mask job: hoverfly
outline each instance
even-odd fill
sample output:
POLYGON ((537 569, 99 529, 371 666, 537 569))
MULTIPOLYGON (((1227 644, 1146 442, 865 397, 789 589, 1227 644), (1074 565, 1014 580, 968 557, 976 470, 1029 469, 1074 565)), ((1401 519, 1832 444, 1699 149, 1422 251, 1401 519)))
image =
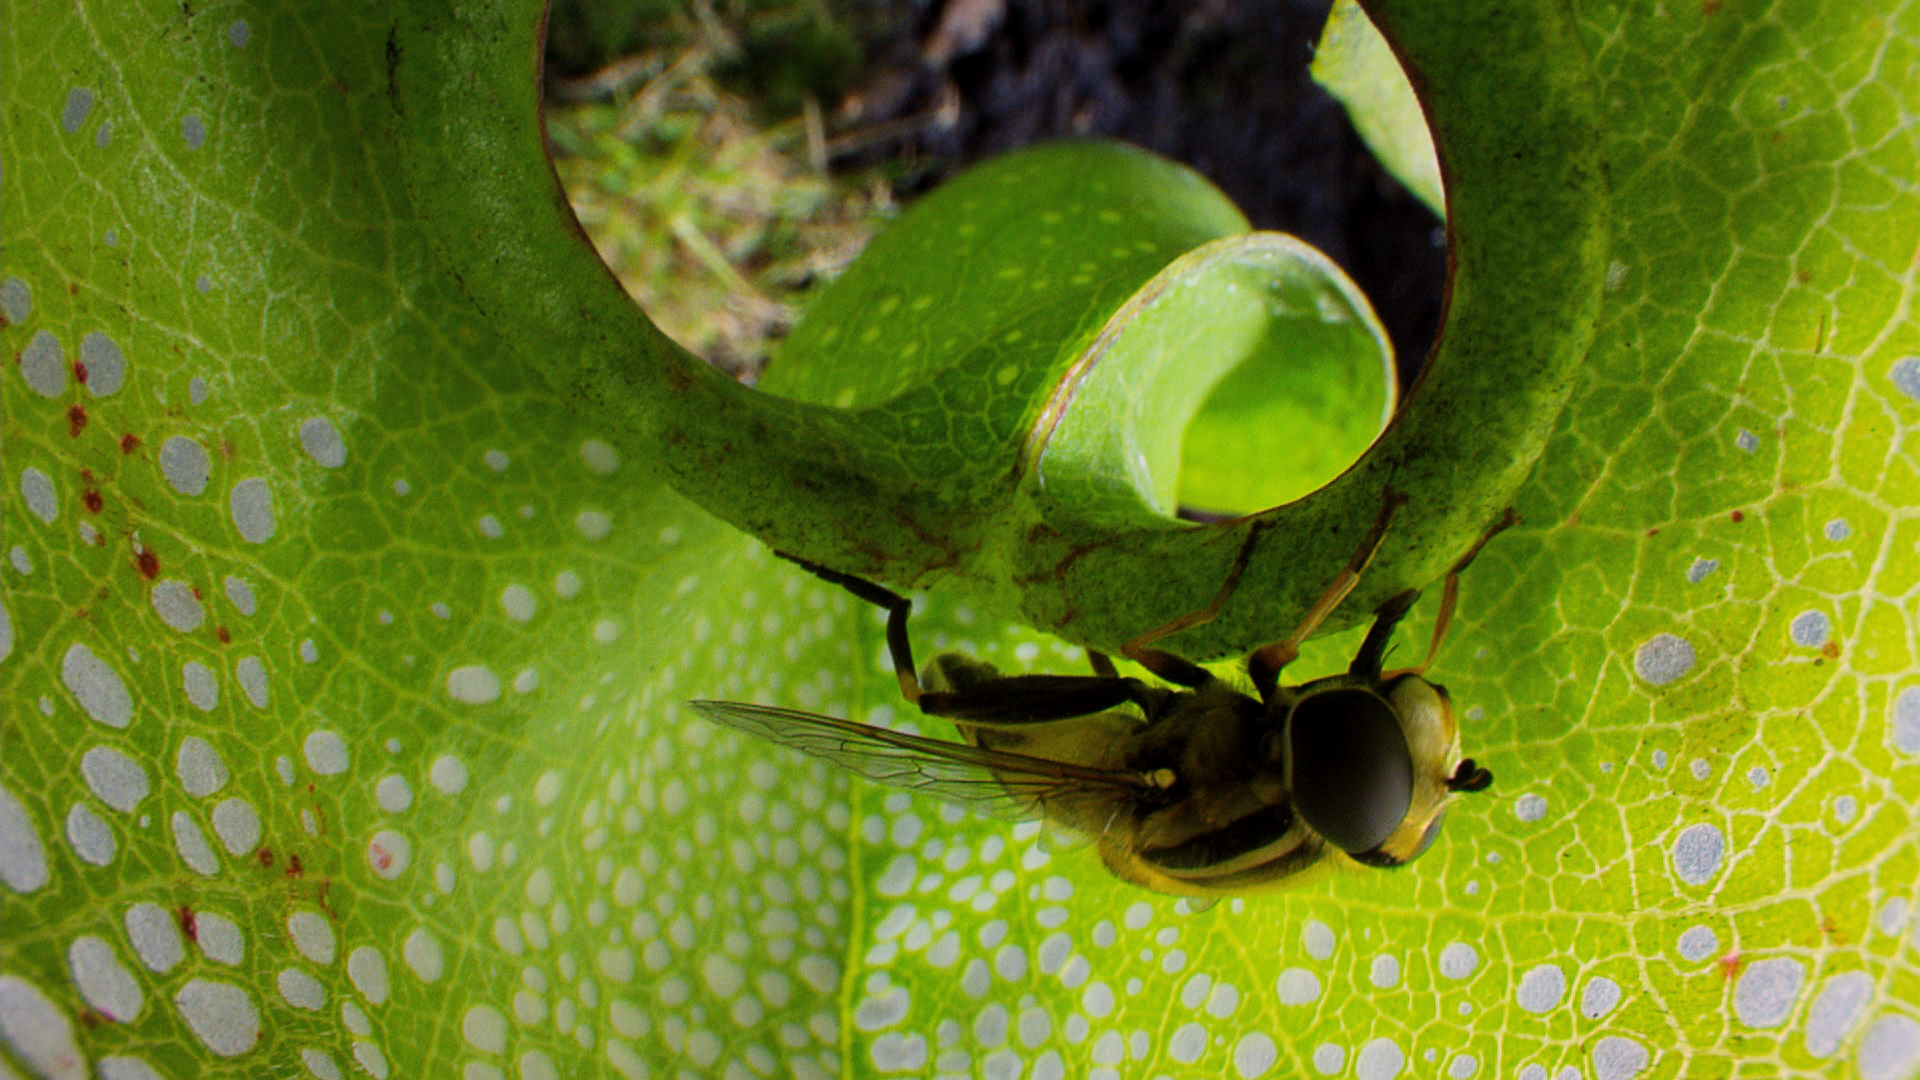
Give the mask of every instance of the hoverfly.
POLYGON ((1211 620, 1236 587, 1264 527, 1256 523, 1211 604, 1128 641, 1120 652, 1176 689, 1121 676, 1107 656, 1088 651, 1095 675, 1001 674, 986 663, 953 653, 939 656, 917 678, 906 624, 911 601, 872 582, 784 556, 887 611, 887 643, 902 691, 924 714, 951 719, 966 742, 945 741, 805 712, 733 702, 695 701, 690 704, 714 721, 814 755, 881 783, 928 792, 958 803, 1044 821, 1092 838, 1105 865, 1119 878, 1161 893, 1207 899, 1277 888, 1338 850, 1362 865, 1394 868, 1419 856, 1435 841, 1452 794, 1485 790, 1492 775, 1461 754, 1453 707, 1445 688, 1425 678, 1453 619, 1459 577, 1490 538, 1519 521, 1510 509, 1449 569, 1429 651, 1418 667, 1382 671, 1391 634, 1421 594, 1409 589, 1384 602, 1347 672, 1282 687, 1278 676, 1303 643, 1358 583, 1403 496, 1391 491, 1380 516, 1350 561, 1289 636, 1251 652, 1244 663, 1257 699, 1152 642, 1211 620))

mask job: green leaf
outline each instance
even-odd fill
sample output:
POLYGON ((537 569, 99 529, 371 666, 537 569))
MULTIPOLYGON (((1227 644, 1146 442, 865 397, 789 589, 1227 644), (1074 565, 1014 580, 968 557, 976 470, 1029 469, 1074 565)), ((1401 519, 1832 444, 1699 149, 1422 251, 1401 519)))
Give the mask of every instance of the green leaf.
POLYGON ((1385 168, 1441 219, 1446 216, 1444 187, 1432 139, 1413 88, 1388 45, 1357 0, 1335 0, 1310 67, 1313 79, 1344 104, 1355 129, 1385 168))
MULTIPOLYGON (((783 445, 759 402, 709 379, 637 321, 553 204, 532 104, 533 12, 8 5, 0 14, 0 310, 7 355, 0 617, 0 1062, 23 1076, 258 1076, 874 1075, 886 1073, 1318 1076, 1913 1076, 1919 1067, 1920 691, 1913 596, 1920 583, 1920 332, 1913 323, 1918 38, 1910 4, 1662 8, 1582 6, 1576 40, 1553 39, 1555 5, 1416 5, 1372 14, 1421 70, 1449 174, 1459 272, 1446 336, 1470 382, 1422 386, 1399 419, 1502 461, 1526 426, 1464 410, 1528 364, 1580 345, 1567 404, 1515 501, 1528 525, 1495 541, 1463 583, 1460 619, 1435 671, 1460 706, 1467 750, 1495 771, 1493 792, 1459 801, 1436 848, 1398 874, 1337 867, 1297 889, 1196 914, 1111 880, 1086 851, 1043 851, 1032 833, 868 787, 699 721, 682 700, 728 696, 881 721, 902 714, 874 617, 667 489, 699 471, 683 437, 730 430, 743 453, 795 455, 761 490, 807 475, 859 526, 869 465, 842 440, 783 445), (1552 183, 1582 152, 1607 162, 1611 246, 1562 228, 1589 190, 1552 183), (1563 82, 1603 105, 1601 142, 1532 140, 1563 82), (1592 349, 1580 337, 1579 259, 1594 256, 1606 282, 1592 349), (637 341, 666 373, 643 387, 604 358, 637 341), (1508 113, 1477 105, 1532 62, 1508 113), (1491 299, 1537 291, 1539 309, 1491 299)), ((960 649, 1010 669, 1073 670, 1077 649, 1001 622, 972 598, 934 593, 914 622, 921 650, 960 649)), ((1267 616, 1327 579, 1274 558, 1267 616)), ((1352 633, 1311 641, 1294 678, 1338 669, 1357 644, 1352 633)), ((1433 468, 1420 493, 1483 525, 1489 513, 1433 468)))

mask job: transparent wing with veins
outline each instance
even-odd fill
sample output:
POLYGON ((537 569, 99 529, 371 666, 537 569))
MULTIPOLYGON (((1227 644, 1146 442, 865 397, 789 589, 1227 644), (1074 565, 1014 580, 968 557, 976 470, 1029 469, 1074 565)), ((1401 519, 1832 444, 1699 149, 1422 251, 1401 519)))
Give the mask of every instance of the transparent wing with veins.
POLYGON ((701 700, 688 703, 717 723, 802 751, 884 784, 928 793, 974 809, 1016 819, 1032 819, 1068 804, 1146 795, 1156 790, 1145 776, 1132 772, 1101 769, 943 740, 931 739, 847 720, 793 710, 744 703, 701 700))

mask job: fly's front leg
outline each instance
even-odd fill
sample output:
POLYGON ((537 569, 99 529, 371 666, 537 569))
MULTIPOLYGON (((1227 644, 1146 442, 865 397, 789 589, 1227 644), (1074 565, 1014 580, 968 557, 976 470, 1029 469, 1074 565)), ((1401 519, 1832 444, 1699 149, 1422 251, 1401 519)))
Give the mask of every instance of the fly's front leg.
POLYGON ((1256 521, 1250 528, 1219 590, 1209 604, 1135 637, 1124 644, 1120 652, 1165 680, 1192 689, 1199 689, 1214 677, 1205 668, 1168 651, 1150 647, 1153 642, 1213 620, 1235 590, 1248 564, 1259 539, 1271 525, 1271 521, 1256 521))
POLYGON ((774 555, 795 564, 825 581, 843 587, 854 596, 880 607, 887 612, 886 639, 901 691, 910 703, 919 704, 924 694, 918 680, 907 625, 912 606, 910 600, 878 584, 777 551, 774 555))
POLYGON ((1460 577, 1473 562, 1487 543, 1500 533, 1520 523, 1520 516, 1509 507, 1450 568, 1444 582, 1441 602, 1428 652, 1418 667, 1407 669, 1411 673, 1422 674, 1433 664, 1450 628, 1456 609, 1460 577))
POLYGON ((1249 655, 1247 665, 1248 673, 1264 700, 1270 700, 1277 686, 1280 671, 1298 655, 1299 647, 1344 600, 1356 585, 1383 541, 1393 514, 1408 498, 1403 492, 1388 488, 1380 514, 1350 560, 1296 627, 1286 638, 1257 649, 1249 655))

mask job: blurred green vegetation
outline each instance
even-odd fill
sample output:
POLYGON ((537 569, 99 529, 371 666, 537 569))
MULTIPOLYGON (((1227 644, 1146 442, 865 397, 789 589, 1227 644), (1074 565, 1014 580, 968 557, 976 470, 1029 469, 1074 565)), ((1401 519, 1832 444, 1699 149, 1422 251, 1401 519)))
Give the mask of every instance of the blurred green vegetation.
POLYGON ((890 185, 881 175, 833 176, 828 169, 822 103, 831 104, 860 75, 862 51, 853 29, 818 5, 739 3, 723 14, 702 3, 627 0, 556 5, 550 18, 549 64, 577 68, 582 58, 601 62, 591 72, 549 82, 548 131, 555 166, 581 222, 605 262, 657 324, 681 344, 741 378, 752 380, 796 320, 810 287, 842 270, 895 208, 890 185))

